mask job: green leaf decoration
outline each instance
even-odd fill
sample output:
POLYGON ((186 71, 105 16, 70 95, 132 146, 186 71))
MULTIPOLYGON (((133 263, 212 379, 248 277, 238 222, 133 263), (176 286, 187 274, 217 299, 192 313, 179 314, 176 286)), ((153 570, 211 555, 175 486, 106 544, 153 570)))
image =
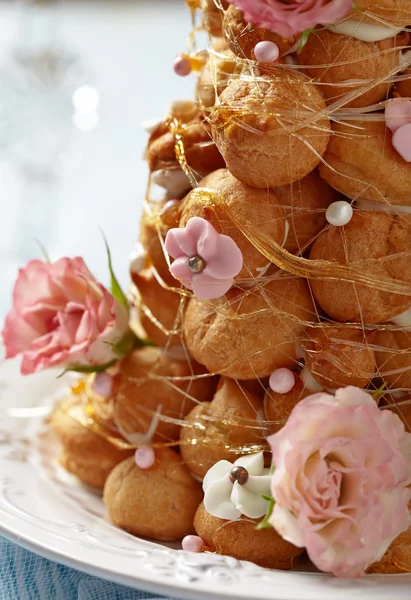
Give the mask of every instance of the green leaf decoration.
POLYGON ((299 47, 297 53, 299 55, 308 41, 310 35, 313 31, 313 28, 309 28, 309 29, 304 30, 301 36, 300 41, 299 47))
POLYGON ((375 400, 377 400, 379 396, 384 390, 387 386, 387 385, 385 382, 383 385, 372 393, 372 398, 375 400))
POLYGON ((129 306, 126 295, 124 293, 114 273, 112 263, 111 254, 107 240, 103 232, 102 233, 106 249, 109 269, 111 280, 111 292, 114 297, 129 311, 129 306))
POLYGON ((46 262, 50 264, 51 262, 49 255, 46 248, 43 243, 39 239, 35 237, 34 239, 39 248, 40 251, 44 258, 46 262))
POLYGON ((255 529, 258 530, 267 529, 272 528, 272 526, 269 522, 269 520, 272 514, 275 503, 275 501, 273 497, 264 495, 265 494, 261 494, 261 498, 262 498, 268 502, 268 506, 267 509, 266 514, 262 520, 256 525, 255 529))
POLYGON ((82 365, 67 367, 63 372, 59 374, 57 378, 60 378, 69 372, 75 372, 79 373, 88 374, 102 372, 106 370, 115 364, 117 361, 115 359, 103 365, 94 365, 96 366, 88 365, 82 365))

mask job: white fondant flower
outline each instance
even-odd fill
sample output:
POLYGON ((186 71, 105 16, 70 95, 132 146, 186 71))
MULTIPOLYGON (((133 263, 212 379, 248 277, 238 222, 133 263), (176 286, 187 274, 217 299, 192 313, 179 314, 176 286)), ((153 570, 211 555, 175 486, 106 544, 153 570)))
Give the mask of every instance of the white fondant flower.
POLYGON ((210 468, 204 478, 203 489, 205 493, 204 506, 208 513, 216 517, 227 520, 238 520, 242 515, 256 519, 266 515, 267 501, 262 498, 261 494, 270 495, 270 488, 271 476, 268 468, 264 468, 264 457, 262 452, 241 457, 233 463, 225 460, 220 461, 210 468), (233 468, 241 466, 248 471, 247 483, 241 484, 237 481, 233 483, 230 478, 230 474, 233 468))

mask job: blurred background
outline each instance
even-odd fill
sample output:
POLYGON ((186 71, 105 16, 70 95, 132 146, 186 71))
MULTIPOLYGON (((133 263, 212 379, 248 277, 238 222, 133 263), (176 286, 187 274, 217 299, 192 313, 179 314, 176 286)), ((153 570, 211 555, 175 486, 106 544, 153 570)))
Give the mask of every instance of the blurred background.
POLYGON ((172 99, 192 97, 193 79, 176 77, 172 68, 174 56, 184 49, 190 26, 189 13, 183 0, 2 0, 0 4, 0 263, 2 282, 0 290, 0 319, 1 323, 11 304, 11 292, 18 268, 34 257, 43 257, 39 246, 44 246, 51 260, 64 256, 82 255, 95 277, 107 285, 109 280, 101 229, 109 241, 116 273, 124 287, 128 280, 128 258, 138 236, 139 219, 149 172, 142 158, 148 135, 141 126, 142 121, 163 118, 172 99))

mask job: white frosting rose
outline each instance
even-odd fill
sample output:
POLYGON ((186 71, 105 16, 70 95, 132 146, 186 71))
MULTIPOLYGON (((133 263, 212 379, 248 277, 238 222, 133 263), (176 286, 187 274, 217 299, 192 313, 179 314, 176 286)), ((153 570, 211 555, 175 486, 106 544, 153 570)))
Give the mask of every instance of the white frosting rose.
POLYGON ((208 471, 203 480, 203 489, 205 493, 204 506, 208 513, 216 517, 226 520, 235 520, 244 515, 250 518, 257 519, 265 515, 267 508, 267 501, 262 498, 261 494, 270 495, 270 486, 271 476, 268 468, 264 468, 264 457, 262 452, 238 458, 234 463, 224 460, 218 462, 208 471), (238 481, 232 482, 230 478, 230 471, 237 466, 244 467, 248 473, 248 478, 245 484, 241 485, 238 481))

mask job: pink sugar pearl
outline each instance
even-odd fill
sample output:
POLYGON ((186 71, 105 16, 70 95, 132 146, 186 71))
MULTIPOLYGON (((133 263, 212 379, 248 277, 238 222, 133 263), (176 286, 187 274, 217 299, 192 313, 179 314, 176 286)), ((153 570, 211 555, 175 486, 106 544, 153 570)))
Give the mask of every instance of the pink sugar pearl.
POLYGON ((174 67, 174 72, 178 75, 182 77, 188 76, 191 72, 191 66, 190 62, 188 58, 182 55, 178 55, 175 59, 173 69, 174 67))
POLYGON ((146 446, 142 446, 136 450, 135 455, 135 462, 138 467, 144 470, 148 469, 154 465, 155 461, 155 453, 152 447, 146 446))
POLYGON ((105 372, 100 372, 96 374, 92 384, 92 388, 94 392, 105 398, 110 398, 112 394, 113 384, 113 377, 105 372))
POLYGON ((291 391, 295 385, 295 378, 294 374, 290 369, 284 368, 279 368, 274 371, 271 375, 269 379, 269 383, 270 387, 274 392, 278 393, 285 394, 291 391))
POLYGON ((184 537, 182 541, 182 548, 183 550, 197 553, 201 552, 204 546, 204 541, 201 537, 193 535, 189 535, 184 537))
POLYGON ((411 124, 405 124, 398 128, 394 133, 392 139, 392 144, 396 150, 406 162, 411 163, 411 124))
POLYGON ((256 44, 254 49, 254 53, 255 57, 258 62, 269 63, 276 62, 279 56, 279 49, 277 45, 273 42, 269 41, 261 41, 256 44))

